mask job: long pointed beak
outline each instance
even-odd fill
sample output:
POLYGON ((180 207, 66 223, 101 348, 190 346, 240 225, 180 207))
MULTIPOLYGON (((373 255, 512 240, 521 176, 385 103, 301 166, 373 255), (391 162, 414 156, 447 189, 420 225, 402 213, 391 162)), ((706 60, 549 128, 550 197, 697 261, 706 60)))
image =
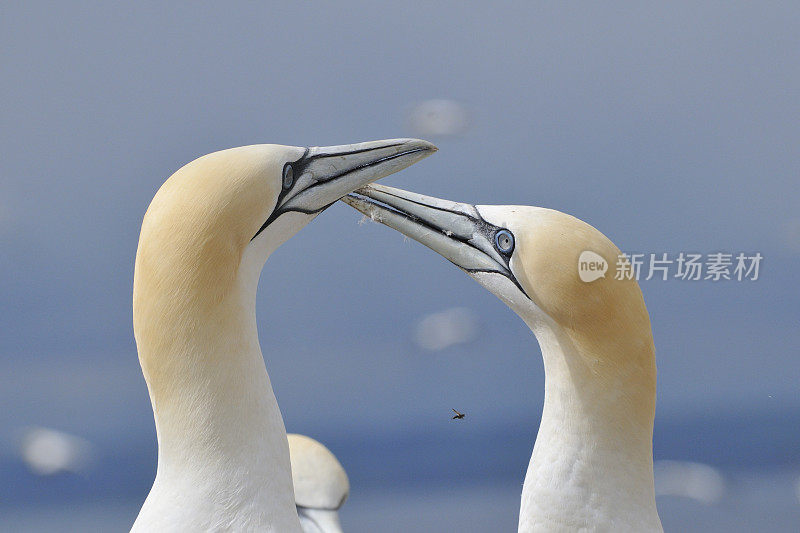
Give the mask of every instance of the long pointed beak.
POLYGON ((496 246, 497 234, 504 229, 486 222, 474 205, 454 202, 381 185, 374 184, 362 188, 343 198, 342 201, 374 220, 392 228, 432 249, 469 274, 481 272, 496 273, 507 277, 524 292, 510 269, 510 255, 499 251, 496 246))
POLYGON ((301 158, 288 164, 284 169, 284 179, 291 180, 279 196, 277 205, 272 214, 253 238, 259 234, 263 229, 282 214, 293 211, 309 214, 317 214, 345 195, 383 177, 401 170, 437 151, 436 147, 427 141, 416 139, 391 139, 347 145, 308 148, 301 158))

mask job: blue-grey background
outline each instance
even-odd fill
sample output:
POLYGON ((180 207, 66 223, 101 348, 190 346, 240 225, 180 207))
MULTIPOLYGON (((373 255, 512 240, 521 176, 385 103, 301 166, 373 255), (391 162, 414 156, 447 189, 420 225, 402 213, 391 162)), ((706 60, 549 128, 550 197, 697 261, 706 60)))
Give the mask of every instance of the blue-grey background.
MULTIPOLYGON (((460 135, 432 139, 441 151, 385 182, 471 203, 521 203, 557 208, 591 222, 626 251, 760 252, 764 257, 758 282, 642 281, 657 344, 659 389, 654 456, 703 462, 721 469, 729 486, 723 500, 711 506, 676 497, 658 498, 664 526, 674 531, 797 530, 800 520, 797 484, 800 477, 800 293, 796 279, 800 254, 800 30, 800 7, 793 2, 617 3, 613 4, 350 2, 281 5, 176 3, 3 3, 0 17, 0 530, 125 530, 132 522, 154 476, 156 447, 152 415, 133 340, 130 307, 133 266, 140 220, 157 187, 182 164, 210 151, 251 143, 326 145, 414 135, 404 119, 409 105, 432 98, 452 98, 469 111, 470 127, 460 135), (39 477, 23 466, 18 450, 20 432, 31 425, 54 428, 87 439, 95 449, 92 466, 81 473, 39 477)), ((358 213, 337 203, 273 255, 263 271, 257 308, 262 346, 288 431, 306 433, 328 444, 350 473, 352 494, 341 515, 348 531, 513 531, 519 495, 544 396, 540 352, 529 330, 505 306, 440 257, 377 224, 358 225, 358 213), (433 354, 421 351, 410 339, 419 317, 454 306, 468 307, 480 318, 476 340, 433 354), (449 422, 451 406, 469 414, 461 424, 449 422)))

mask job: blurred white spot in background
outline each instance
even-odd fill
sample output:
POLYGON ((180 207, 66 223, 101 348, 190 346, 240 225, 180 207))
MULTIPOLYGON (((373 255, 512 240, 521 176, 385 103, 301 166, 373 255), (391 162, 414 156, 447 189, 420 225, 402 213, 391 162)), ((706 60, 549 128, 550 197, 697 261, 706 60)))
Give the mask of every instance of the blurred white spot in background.
POLYGON ((40 427, 32 427, 24 429, 20 443, 20 453, 23 460, 33 473, 40 475, 51 475, 63 472, 80 472, 89 466, 92 456, 92 445, 84 439, 56 430, 40 427))
POLYGON ((784 234, 785 234, 786 244, 789 249, 794 252, 800 253, 800 218, 799 218, 789 220, 786 226, 784 234))
POLYGON ((429 351, 439 351, 454 345, 466 343, 476 338, 478 330, 478 316, 468 308, 456 307, 422 317, 414 328, 414 342, 420 347, 429 351))
POLYGON ((452 100, 442 99, 433 99, 418 103, 410 107, 407 118, 409 128, 417 136, 449 136, 461 134, 467 130, 469 123, 467 111, 462 105, 452 100))
POLYGON ((678 496, 690 498, 699 502, 706 504, 718 503, 725 494, 725 482, 723 477, 716 468, 701 463, 663 460, 654 462, 655 488, 656 496, 678 496))

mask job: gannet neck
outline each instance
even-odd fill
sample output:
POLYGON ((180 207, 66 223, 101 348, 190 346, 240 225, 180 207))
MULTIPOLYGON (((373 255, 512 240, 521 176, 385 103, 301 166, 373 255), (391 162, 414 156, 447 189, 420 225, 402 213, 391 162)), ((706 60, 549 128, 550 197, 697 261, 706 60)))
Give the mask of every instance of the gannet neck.
POLYGON ((153 487, 134 526, 133 531, 170 530, 165 525, 174 524, 175 530, 196 531, 226 530, 301 531, 295 505, 285 428, 263 359, 256 328, 255 297, 259 271, 270 243, 266 242, 246 250, 237 276, 218 301, 212 297, 219 287, 208 285, 210 294, 196 294, 194 298, 164 300, 151 290, 145 253, 137 264, 135 291, 135 326, 140 359, 152 402, 159 446, 157 474, 153 487))
POLYGON ((628 374, 617 374, 603 370, 601 354, 580 353, 576 344, 555 323, 538 318, 532 328, 540 344, 545 368, 545 397, 541 422, 523 486, 519 524, 519 532, 544 531, 575 531, 587 528, 599 531, 662 531, 655 504, 652 451, 652 436, 655 400, 655 372, 645 367, 632 368, 628 374), (652 380, 652 387, 630 387, 630 381, 647 381, 652 380))

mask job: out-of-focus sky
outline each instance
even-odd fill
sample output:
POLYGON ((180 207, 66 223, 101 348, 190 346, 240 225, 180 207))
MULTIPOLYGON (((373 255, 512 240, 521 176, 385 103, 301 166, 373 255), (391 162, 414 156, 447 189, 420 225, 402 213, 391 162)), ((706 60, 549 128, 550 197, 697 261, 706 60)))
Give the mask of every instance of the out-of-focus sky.
MULTIPOLYGON (((592 223, 626 252, 759 252, 764 256, 759 281, 648 281, 642 283, 654 327, 659 369, 658 419, 800 411, 800 297, 796 276, 800 252, 800 31, 800 8, 794 3, 707 2, 703 3, 595 4, 372 2, 264 4, 139 3, 6 3, 0 10, 0 309, 0 454, 13 455, 17 431, 30 424, 54 427, 94 441, 151 443, 154 438, 151 411, 137 361, 131 326, 131 280, 142 213, 160 184, 179 167, 204 153, 244 144, 328 145, 423 134, 409 129, 408 109, 434 97, 457 101, 468 113, 469 127, 459 135, 431 137, 441 151, 384 182, 431 195, 473 203, 528 204, 557 208, 592 223)), ((259 328, 267 366, 289 430, 338 435, 447 431, 451 406, 469 413, 468 433, 487 434, 499 427, 523 426, 535 433, 544 391, 539 349, 526 326, 501 303, 434 253, 376 224, 358 224, 359 215, 337 203, 275 253, 264 268, 258 298, 259 328), (471 341, 430 354, 414 345, 414 328, 422 316, 459 306, 473 311, 480 331, 471 341)))

